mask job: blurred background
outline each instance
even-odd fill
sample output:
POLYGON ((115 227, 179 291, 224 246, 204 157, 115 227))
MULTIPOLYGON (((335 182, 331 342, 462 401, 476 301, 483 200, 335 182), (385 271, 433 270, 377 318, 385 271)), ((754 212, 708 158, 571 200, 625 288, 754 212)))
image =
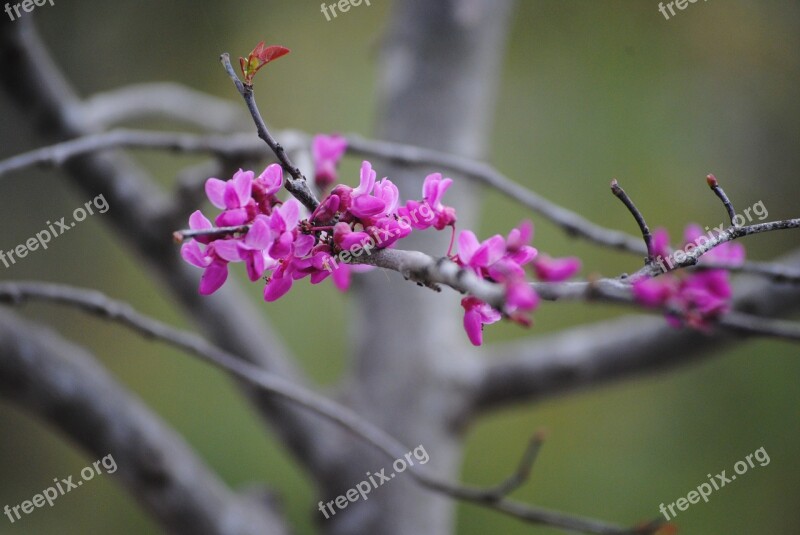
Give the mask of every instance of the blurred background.
MULTIPOLYGON (((723 208, 704 183, 705 174, 714 172, 740 211, 762 200, 772 219, 798 217, 800 146, 800 5, 795 0, 698 2, 666 21, 654 0, 519 1, 503 70, 491 154, 492 163, 515 180, 605 226, 636 232, 632 219, 607 189, 612 176, 620 181, 653 226, 664 226, 677 238, 688 221, 715 227, 725 221, 723 208)), ((470 430, 462 479, 479 484, 494 484, 513 470, 531 432, 542 426, 551 431, 530 483, 514 495, 521 500, 623 523, 657 517, 659 503, 670 503, 763 446, 772 463, 756 468, 677 517, 682 534, 754 533, 796 534, 800 519, 799 346, 773 341, 743 342, 698 366, 488 415, 470 430)), ((274 127, 371 134, 374 119, 376 59, 391 2, 375 0, 327 22, 317 2, 269 1, 144 0, 59 2, 37 8, 32 14, 50 50, 82 97, 136 82, 175 81, 234 101, 238 98, 216 60, 221 51, 243 56, 260 40, 289 47, 293 53, 265 71, 259 87, 263 113, 274 127)), ((74 311, 36 304, 23 310, 93 350, 114 375, 178 430, 225 481, 236 488, 260 481, 279 491, 296 533, 312 533, 316 517, 314 489, 223 375, 181 354, 74 311)), ((167 322, 188 328, 185 319, 98 215, 7 269, 0 265, 0 279, 40 279, 97 288, 167 322)), ((54 478, 76 474, 91 461, 60 436, 6 404, 0 403, 0 506, 18 504, 47 487, 54 478)), ((335 382, 347 360, 344 330, 347 296, 304 284, 280 302, 262 306, 312 377, 324 385, 335 382), (292 327, 298 315, 319 326, 316 337, 292 327)), ((14 524, 0 518, 0 534, 159 533, 110 476, 103 476, 14 524)), ((0 178, 1 249, 8 250, 90 199, 73 190, 59 171, 30 170, 0 178)), ((572 240, 535 215, 537 247, 554 255, 576 254, 584 260, 583 274, 613 275, 637 269, 640 260, 572 240)), ((488 343, 543 333, 628 312, 612 306, 545 303, 529 332, 512 325, 495 325, 486 330, 488 343)), ((458 534, 552 533, 464 504, 458 508, 458 534)), ((39 146, 27 122, 2 95, 0 99, 0 159, 39 146)), ((495 193, 487 192, 481 235, 504 232, 530 213, 495 193)), ((766 260, 800 244, 799 234, 789 231, 746 239, 749 258, 766 260)), ((202 158, 135 152, 168 189, 181 168, 202 158)), ((354 184, 357 162, 350 160, 344 165, 344 180, 354 184)), ((146 121, 131 126, 176 129, 175 125, 146 121)), ((252 299, 260 302, 260 286, 252 285, 252 299)))

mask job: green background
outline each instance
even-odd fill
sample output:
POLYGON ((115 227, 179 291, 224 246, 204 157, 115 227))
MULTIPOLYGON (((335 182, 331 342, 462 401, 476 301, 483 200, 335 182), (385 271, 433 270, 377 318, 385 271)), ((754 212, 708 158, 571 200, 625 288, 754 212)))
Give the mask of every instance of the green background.
MULTIPOLYGON (((704 175, 714 171, 740 210, 762 200, 772 219, 798 216, 800 37, 800 5, 792 1, 749 2, 728 0, 697 2, 666 21, 653 1, 520 1, 506 55, 490 155, 493 163, 513 179, 603 225, 634 232, 632 219, 607 190, 610 178, 617 177, 654 226, 665 226, 677 237, 687 221, 716 226, 724 221, 724 211, 705 184, 704 175)), ((677 517, 683 534, 796 534, 799 523, 798 347, 781 341, 742 342, 699 365, 486 416, 469 431, 463 480, 489 485, 511 473, 532 430, 545 426, 551 433, 530 483, 514 495, 521 500, 625 523, 657 517, 659 503, 672 502, 763 445, 772 463, 753 470, 677 517)), ((216 58, 221 51, 242 55, 261 39, 290 47, 293 52, 260 75, 262 110, 272 125, 314 132, 344 131, 370 134, 375 117, 376 56, 390 9, 388 1, 374 0, 327 23, 316 1, 58 1, 35 9, 33 16, 56 59, 82 96, 132 83, 173 80, 234 101, 236 97, 216 58)), ((224 376, 177 352, 71 310, 38 305, 25 308, 25 315, 48 322, 73 340, 91 348, 116 377, 176 428, 231 487, 262 481, 281 493, 295 531, 310 534, 315 518, 313 485, 291 462, 224 376)), ((188 324, 123 243, 105 226, 107 215, 96 215, 11 268, 0 267, 1 279, 41 279, 98 288, 176 326, 188 324)), ((20 503, 42 490, 54 478, 74 474, 91 461, 60 436, 6 404, 0 404, 0 506, 20 503)), ((311 377, 326 385, 334 382, 345 365, 346 295, 302 284, 281 302, 260 307, 273 320, 311 377), (300 314, 319 336, 295 327, 300 314)), ((0 534, 158 533, 111 476, 102 476, 13 525, 0 517, 0 534)), ((72 189, 61 172, 30 170, 0 178, 1 249, 8 250, 89 199, 72 189)), ((559 230, 534 215, 537 247, 554 255, 578 254, 584 261, 584 273, 611 275, 636 269, 639 260, 568 239, 559 230)), ((487 329, 487 342, 537 335, 627 312, 601 305, 543 304, 530 331, 502 324, 487 329)), ((472 506, 458 506, 458 534, 550 533, 472 506)), ((26 120, 0 97, 0 159, 39 146, 26 120)), ((481 235, 505 231, 528 215, 522 207, 487 191, 481 235)), ((748 257, 766 260, 800 244, 792 231, 747 239, 748 257)), ((200 159, 166 154, 136 153, 168 189, 179 169, 200 159)), ((260 303, 260 287, 252 285, 251 298, 260 303)), ((133 126, 160 127, 169 125, 148 121, 133 126)), ((345 165, 351 183, 356 161, 345 165)))

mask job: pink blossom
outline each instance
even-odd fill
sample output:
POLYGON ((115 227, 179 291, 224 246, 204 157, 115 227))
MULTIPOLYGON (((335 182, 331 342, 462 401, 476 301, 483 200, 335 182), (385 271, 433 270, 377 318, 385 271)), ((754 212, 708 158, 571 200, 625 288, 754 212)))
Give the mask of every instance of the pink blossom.
POLYGON ((347 142, 344 137, 337 135, 317 135, 313 137, 312 146, 312 155, 315 167, 315 181, 318 187, 323 190, 339 180, 337 171, 339 163, 347 148, 347 142))
POLYGON ((464 328, 472 344, 476 346, 482 345, 483 337, 483 325, 494 323, 500 320, 502 315, 486 303, 475 297, 470 296, 462 299, 461 304, 465 311, 463 322, 464 328))
MULTIPOLYGON (((240 170, 227 182, 212 177, 206 183, 206 192, 212 204, 221 210, 215 221, 217 226, 243 227, 224 235, 218 231, 200 236, 183 246, 181 252, 187 262, 204 270, 199 291, 204 294, 215 292, 226 281, 229 262, 245 262, 249 279, 254 281, 266 275, 267 279, 263 295, 266 301, 275 301, 292 289, 294 281, 307 278, 315 285, 330 277, 336 287, 343 291, 349 288, 352 274, 371 270, 373 266, 336 261, 343 252, 370 254, 375 250, 392 247, 415 230, 452 227, 455 235, 456 214, 454 209, 443 204, 443 196, 454 181, 437 173, 426 176, 421 200, 412 199, 401 205, 398 187, 387 178, 377 181, 377 174, 368 161, 363 161, 358 186, 336 185, 308 218, 303 220, 301 204, 293 198, 283 203, 276 197, 283 183, 283 171, 279 164, 271 164, 256 179, 253 172, 240 170)), ((477 345, 482 342, 482 325, 499 321, 504 314, 513 321, 529 324, 528 314, 538 305, 538 296, 525 278, 524 266, 535 260, 538 251, 530 245, 533 234, 532 223, 524 222, 509 233, 507 239, 498 234, 482 242, 468 229, 458 236, 459 251, 454 260, 481 278, 502 285, 505 293, 504 311, 496 310, 478 298, 468 297, 461 302, 465 310, 464 325, 470 340, 477 345)), ((318 184, 324 187, 336 180, 336 167, 346 147, 345 139, 335 136, 317 136, 313 146, 318 184)), ((192 230, 213 230, 212 223, 198 211, 189 218, 192 230)))
POLYGON ((533 262, 533 269, 538 279, 545 282, 561 282, 568 279, 577 273, 581 267, 581 263, 579 259, 575 257, 570 257, 555 259, 545 255, 540 255, 533 262))
POLYGON ((210 295, 220 288, 224 283, 227 278, 228 273, 227 262, 216 254, 214 248, 213 244, 206 246, 204 251, 197 241, 193 240, 184 244, 181 248, 181 255, 185 261, 204 270, 200 283, 199 289, 199 293, 203 295, 210 295))
POLYGON ((434 173, 427 176, 423 184, 423 198, 431 208, 436 216, 433 226, 438 230, 442 230, 449 225, 453 225, 456 221, 455 210, 442 204, 441 200, 447 190, 453 182, 451 178, 443 178, 441 173, 434 173))
MULTIPOLYGON (((732 295, 728 272, 723 269, 710 269, 686 273, 673 271, 659 277, 640 279, 634 282, 633 287, 634 298, 645 306, 653 308, 665 308, 667 319, 670 325, 677 327, 684 325, 703 330, 708 328, 713 320, 730 309, 730 299, 732 295)), ((744 248, 739 243, 726 242, 709 251, 699 259, 701 265, 704 258, 734 265, 742 264, 745 257, 744 248)), ((692 224, 687 226, 684 234, 687 243, 683 248, 688 252, 694 247, 707 243, 711 239, 704 234, 698 225, 692 224)), ((660 239, 660 250, 666 250, 670 241, 665 231, 660 239)))
POLYGON ((240 226, 255 216, 255 202, 251 196, 254 173, 250 171, 244 171, 240 169, 230 180, 224 181, 214 178, 210 178, 206 181, 205 188, 206 194, 213 205, 224 210, 216 219, 215 223, 219 226, 240 226))

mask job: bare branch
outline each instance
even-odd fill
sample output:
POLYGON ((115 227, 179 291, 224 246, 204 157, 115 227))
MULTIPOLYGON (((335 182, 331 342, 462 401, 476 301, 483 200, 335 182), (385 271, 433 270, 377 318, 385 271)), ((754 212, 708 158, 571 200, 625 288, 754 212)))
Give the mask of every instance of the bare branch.
MULTIPOLYGON (((83 290, 63 285, 40 283, 0 283, 0 300, 17 306, 29 300, 41 300, 77 307, 82 310, 119 323, 143 335, 175 346, 262 390, 281 397, 317 414, 350 432, 375 448, 391 460, 402 457, 408 450, 403 444, 349 409, 300 386, 254 366, 210 344, 197 335, 173 328, 161 322, 138 313, 128 304, 110 299, 100 292, 83 290)), ((529 506, 504 499, 503 491, 509 492, 527 478, 538 447, 536 442, 526 451, 517 473, 499 486, 488 490, 453 483, 439 479, 418 465, 410 467, 408 473, 423 487, 450 497, 486 507, 525 521, 584 533, 621 535, 654 533, 656 527, 625 529, 601 522, 529 506)))
POLYGON ((248 126, 248 119, 239 106, 230 101, 218 98, 177 83, 142 83, 123 87, 110 91, 93 95, 82 103, 81 111, 89 121, 105 128, 117 124, 149 117, 168 118, 199 127, 207 131, 224 133, 242 130, 248 126))
POLYGON ((177 535, 258 535, 266 533, 286 534, 289 530, 276 514, 232 492, 196 455, 190 447, 139 399, 114 380, 88 353, 50 330, 31 324, 6 311, 0 311, 0 395, 26 412, 41 419, 60 431, 95 459, 111 454, 118 468, 113 477, 126 488, 167 532, 177 535))

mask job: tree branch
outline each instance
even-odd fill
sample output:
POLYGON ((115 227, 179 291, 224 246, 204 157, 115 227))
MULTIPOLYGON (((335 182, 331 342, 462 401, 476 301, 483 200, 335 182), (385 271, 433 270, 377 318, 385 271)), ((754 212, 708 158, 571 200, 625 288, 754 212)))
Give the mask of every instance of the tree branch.
MULTIPOLYGON (((146 260, 186 310, 218 344, 272 372, 299 382, 305 381, 286 348, 260 312, 234 285, 229 285, 210 298, 198 295, 199 273, 181 261, 171 238, 172 206, 150 178, 129 159, 118 153, 105 154, 83 154, 67 161, 64 167, 76 185, 93 196, 102 191, 110 206, 108 219, 132 246, 134 254, 146 260)), ((82 116, 80 102, 51 59, 28 19, 22 19, 11 24, 0 24, 0 59, 5 67, 0 73, 0 83, 43 135, 65 139, 97 134, 93 125, 82 116)), ((291 453, 313 472, 330 462, 330 449, 325 446, 324 429, 320 429, 319 421, 290 405, 285 405, 268 395, 257 395, 257 406, 273 425, 291 453)))
MULTIPOLYGON (((344 406, 335 403, 313 392, 254 366, 210 344, 197 335, 173 328, 159 321, 140 314, 126 303, 110 299, 100 292, 80 289, 64 285, 22 282, 18 283, 0 283, 0 301, 18 306, 30 300, 40 300, 76 307, 84 311, 118 323, 146 337, 158 340, 183 350, 262 390, 281 397, 310 411, 345 429, 380 452, 389 460, 401 458, 408 452, 408 448, 390 435, 344 406)), ((586 533, 622 535, 629 534, 649 534, 655 531, 655 525, 630 529, 617 527, 601 522, 530 506, 506 500, 505 496, 528 477, 541 437, 537 435, 521 461, 517 472, 505 482, 488 490, 462 485, 439 479, 417 465, 410 468, 409 473, 417 483, 428 489, 456 499, 493 509, 524 521, 586 533)))
MULTIPOLYGON (((536 401, 582 388, 596 387, 610 382, 671 369, 710 357, 741 338, 714 334, 708 335, 685 329, 677 330, 667 326, 661 318, 639 317, 622 318, 567 330, 542 338, 500 344, 493 349, 491 361, 486 361, 481 385, 477 392, 475 405, 478 410, 485 410, 528 400, 536 401)), ((800 307, 800 287, 751 280, 734 286, 734 309, 757 318, 767 318, 795 311, 800 307)), ((800 266, 800 251, 780 260, 792 267, 800 266)), ((747 332, 746 328, 734 314, 729 326, 747 332)), ((783 324, 773 324, 779 332, 783 324)))
POLYGON ((228 100, 215 97, 177 83, 164 82, 162 83, 145 83, 125 86, 111 91, 95 94, 85 100, 81 106, 81 113, 91 122, 105 128, 117 124, 149 117, 168 118, 201 128, 207 131, 223 133, 239 131, 248 126, 248 118, 239 106, 228 100))
POLYGON ((177 535, 260 535, 266 532, 280 534, 288 533, 287 527, 275 513, 230 491, 203 463, 185 442, 138 399, 117 382, 85 351, 51 331, 22 320, 5 311, 0 311, 0 395, 24 411, 49 423, 96 459, 111 454, 119 467, 114 476, 139 502, 167 532, 177 535))

